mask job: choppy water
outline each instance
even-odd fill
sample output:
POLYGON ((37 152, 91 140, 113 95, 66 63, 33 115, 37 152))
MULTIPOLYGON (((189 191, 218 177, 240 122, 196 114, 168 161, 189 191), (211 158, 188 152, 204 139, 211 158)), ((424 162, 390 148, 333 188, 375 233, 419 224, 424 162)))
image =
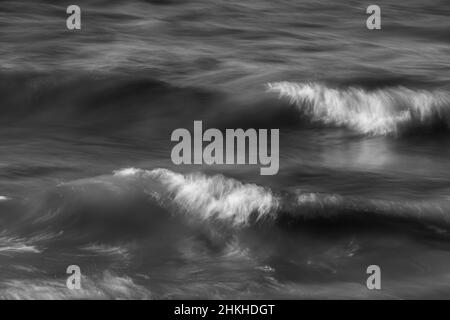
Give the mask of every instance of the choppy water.
POLYGON ((376 1, 382 12, 382 31, 370 31, 365 28, 367 2, 349 1, 341 3, 330 1, 96 1, 77 1, 82 10, 82 31, 65 30, 65 8, 57 1, 0 1, 0 298, 14 298, 450 298, 450 155, 449 128, 450 121, 449 4, 445 1, 376 1), (170 157, 170 133, 177 128, 192 128, 193 120, 202 120, 205 126, 219 128, 280 128, 280 170, 277 176, 260 176, 258 166, 173 166, 170 157), (78 264, 83 272, 82 291, 65 288, 67 265, 78 264), (382 269, 382 291, 366 290, 366 268, 375 263, 382 269))

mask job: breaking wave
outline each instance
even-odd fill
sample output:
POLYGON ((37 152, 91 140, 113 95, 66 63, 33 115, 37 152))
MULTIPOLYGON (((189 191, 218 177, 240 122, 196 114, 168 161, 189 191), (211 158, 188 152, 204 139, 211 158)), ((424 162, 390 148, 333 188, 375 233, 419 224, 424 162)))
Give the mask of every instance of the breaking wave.
MULTIPOLYGON (((233 179, 228 179, 220 175, 209 177, 202 175, 190 175, 186 176, 164 169, 157 169, 152 171, 148 172, 149 175, 158 179, 165 187, 170 194, 173 202, 180 208, 186 212, 196 212, 202 220, 208 220, 215 217, 216 219, 229 221, 235 226, 241 226, 249 224, 251 214, 256 212, 256 221, 267 218, 270 214, 276 211, 278 207, 278 200, 268 189, 252 184, 245 184, 233 179)), ((123 170, 118 173, 123 175, 123 170)))
POLYGON ((291 103, 294 103, 302 114, 309 117, 314 121, 320 122, 326 125, 343 126, 368 135, 398 135, 409 128, 414 127, 448 127, 450 123, 450 96, 447 91, 439 90, 430 91, 426 90, 414 90, 401 86, 372 90, 367 90, 357 87, 348 87, 344 89, 333 88, 320 83, 275 82, 267 85, 268 91, 278 93, 281 97, 289 99, 291 103))
POLYGON ((209 176, 201 173, 182 174, 166 169, 149 170, 132 168, 116 170, 113 175, 108 175, 74 181, 62 184, 38 201, 32 201, 30 207, 37 208, 27 219, 32 219, 32 226, 52 226, 46 232, 60 235, 82 237, 83 233, 95 232, 90 238, 100 237, 106 233, 114 240, 120 235, 133 236, 150 232, 158 232, 168 224, 183 224, 187 221, 189 225, 205 226, 208 230, 218 226, 227 226, 227 231, 236 232, 248 227, 279 225, 304 226, 320 223, 344 223, 356 228, 361 224, 407 223, 429 227, 430 225, 447 230, 450 226, 450 217, 447 213, 450 205, 446 200, 414 201, 400 201, 373 199, 322 193, 314 193, 299 189, 292 191, 276 190, 251 183, 246 183, 220 175, 209 176))
MULTIPOLYGON (((274 128, 298 127, 306 123, 320 123, 328 126, 345 127, 366 135, 390 135, 397 136, 405 132, 411 132, 416 128, 436 130, 448 129, 450 124, 450 93, 443 89, 412 89, 398 85, 375 89, 364 89, 364 81, 356 82, 362 85, 329 86, 318 82, 297 83, 293 82, 276 82, 267 84, 267 92, 278 94, 282 99, 252 91, 233 92, 186 86, 180 87, 142 75, 133 77, 117 74, 96 78, 82 73, 71 79, 39 74, 14 76, 0 86, 3 99, 4 112, 12 123, 40 125, 58 125, 66 121, 70 122, 71 127, 117 134, 144 140, 159 137, 167 137, 174 128, 191 126, 194 120, 202 119, 206 126, 222 129, 231 128, 274 128), (289 102, 295 104, 295 108, 289 108, 289 102)), ((16 173, 19 169, 13 166, 6 173, 16 173)), ((45 168, 33 168, 44 174, 45 168)), ((5 79, 4 75, 0 74, 0 79, 5 79)))
POLYGON ((336 269, 355 255, 363 255, 364 238, 373 236, 381 241, 388 235, 404 234, 415 240, 450 239, 450 204, 445 200, 413 201, 392 201, 314 192, 301 189, 277 190, 268 187, 223 176, 200 173, 180 173, 167 169, 152 169, 125 168, 106 175, 65 182, 24 201, 25 207, 20 207, 28 213, 9 228, 8 233, 0 234, 0 261, 9 262, 11 257, 20 258, 23 263, 7 265, 9 272, 25 276, 10 278, 0 282, 0 298, 13 299, 65 299, 74 298, 107 299, 111 298, 138 299, 181 297, 214 297, 247 290, 247 286, 242 287, 241 276, 251 269, 249 281, 254 284, 261 280, 270 287, 280 285, 278 277, 297 277, 299 268, 322 279, 324 269, 334 275, 336 269), (83 290, 73 292, 65 288, 65 279, 52 279, 34 269, 59 260, 62 252, 71 252, 60 261, 61 270, 72 264, 83 265, 96 259, 99 268, 87 274, 83 281, 83 290), (203 283, 205 277, 227 281, 225 288, 203 283), (26 263, 39 254, 51 257, 32 265, 26 263), (321 243, 321 236, 340 240, 330 245, 321 243), (124 268, 130 268, 130 273, 123 274, 124 268), (167 284, 164 279, 177 279, 167 284), (186 284, 186 277, 193 280, 186 284))

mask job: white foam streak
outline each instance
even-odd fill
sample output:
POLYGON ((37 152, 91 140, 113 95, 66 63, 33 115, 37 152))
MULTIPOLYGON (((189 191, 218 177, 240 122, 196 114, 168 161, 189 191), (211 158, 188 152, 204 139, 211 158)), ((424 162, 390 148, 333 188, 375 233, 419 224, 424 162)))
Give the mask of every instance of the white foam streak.
POLYGON ((106 270, 102 276, 93 277, 89 278, 83 275, 81 290, 68 290, 65 284, 65 279, 53 279, 11 280, 0 282, 0 299, 35 300, 87 299, 152 299, 151 293, 144 287, 135 283, 130 277, 116 275, 106 270))
POLYGON ((203 220, 214 218, 221 220, 229 221, 236 226, 243 226, 249 223, 250 216, 253 212, 257 214, 257 220, 267 217, 277 209, 278 205, 278 201, 268 189, 252 184, 244 184, 233 179, 226 178, 220 175, 209 177, 202 175, 189 175, 185 176, 163 169, 151 170, 151 175, 159 178, 162 182, 174 196, 174 201, 181 207, 190 212, 198 212, 203 220))
POLYGON ((226 221, 235 226, 243 226, 248 225, 252 214, 255 213, 257 220, 270 217, 271 213, 275 212, 278 205, 278 200, 268 189, 252 184, 244 184, 236 180, 219 175, 209 177, 199 174, 182 175, 166 169, 157 169, 150 171, 135 169, 123 169, 115 172, 115 176, 146 176, 157 180, 162 183, 173 203, 182 210, 191 214, 203 220, 216 219, 220 221, 226 221))
POLYGON ((108 256, 116 257, 120 259, 126 260, 130 260, 130 255, 129 251, 125 248, 120 246, 112 246, 100 244, 91 244, 80 248, 88 252, 108 256))
POLYGON ((267 84, 268 91, 277 93, 282 97, 288 98, 291 102, 296 104, 300 111, 309 116, 315 121, 338 126, 344 126, 362 133, 372 135, 386 135, 390 134, 397 135, 403 127, 413 123, 432 124, 436 119, 449 123, 450 118, 448 109, 450 105, 450 97, 448 93, 441 91, 412 90, 401 86, 392 88, 369 91, 354 87, 350 87, 342 90, 328 87, 318 83, 305 83, 277 82, 267 84))
POLYGON ((36 246, 31 244, 30 242, 25 239, 12 237, 0 237, 0 255, 10 255, 18 253, 40 253, 41 251, 36 246))

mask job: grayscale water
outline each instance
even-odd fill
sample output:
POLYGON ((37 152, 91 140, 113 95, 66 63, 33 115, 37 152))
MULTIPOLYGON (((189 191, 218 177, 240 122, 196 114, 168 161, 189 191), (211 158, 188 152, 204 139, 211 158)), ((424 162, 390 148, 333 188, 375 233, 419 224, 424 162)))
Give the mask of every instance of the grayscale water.
POLYGON ((346 298, 450 298, 450 19, 449 1, 376 1, 382 12, 382 30, 372 31, 365 28, 367 2, 238 0, 222 1, 76 1, 82 11, 82 30, 70 31, 65 28, 66 7, 58 1, 0 1, 0 298, 51 299, 90 298, 160 299, 199 298, 287 299, 346 298), (280 128, 280 172, 274 176, 260 176, 258 166, 174 165, 171 160, 171 132, 178 128, 192 129, 194 120, 202 120, 206 128, 280 128), (79 265, 83 275, 81 291, 66 289, 67 266, 79 265), (368 290, 366 268, 373 264, 381 266, 382 290, 368 290))

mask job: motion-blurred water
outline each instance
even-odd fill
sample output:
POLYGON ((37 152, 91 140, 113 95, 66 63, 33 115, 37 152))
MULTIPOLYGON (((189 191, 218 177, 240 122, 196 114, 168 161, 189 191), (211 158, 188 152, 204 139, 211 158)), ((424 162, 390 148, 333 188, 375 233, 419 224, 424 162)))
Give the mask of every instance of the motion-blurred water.
POLYGON ((82 30, 70 31, 65 28, 66 6, 58 1, 17 1, 0 1, 0 298, 7 298, 383 298, 448 298, 450 294, 450 146, 449 137, 450 105, 449 19, 450 7, 447 1, 376 1, 381 8, 382 30, 372 31, 365 27, 368 2, 298 1, 77 1, 82 11, 82 30), (172 130, 193 127, 193 120, 202 120, 206 128, 280 128, 280 170, 277 176, 259 176, 259 166, 174 166, 170 158, 172 130), (79 264, 83 275, 81 291, 66 289, 66 267, 79 264), (368 291, 366 268, 374 263, 382 269, 382 290, 368 291))

